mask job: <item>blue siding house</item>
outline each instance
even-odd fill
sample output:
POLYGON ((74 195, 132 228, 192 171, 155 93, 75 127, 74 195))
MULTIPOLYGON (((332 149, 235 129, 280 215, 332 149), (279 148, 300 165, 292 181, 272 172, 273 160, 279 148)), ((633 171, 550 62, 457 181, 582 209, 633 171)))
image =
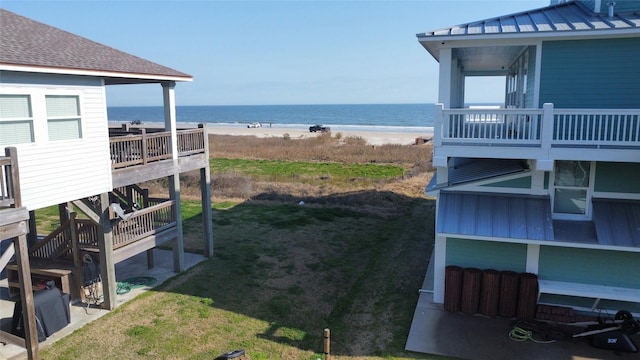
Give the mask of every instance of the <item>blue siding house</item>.
POLYGON ((552 1, 550 6, 418 34, 419 42, 439 64, 439 103, 435 121, 433 163, 438 171, 425 191, 437 199, 435 246, 433 258, 433 298, 436 303, 444 303, 446 267, 450 265, 538 274, 540 303, 556 304, 591 311, 626 309, 640 316, 640 80, 640 1, 552 1), (505 78, 504 103, 498 107, 465 107, 465 78, 498 75, 505 78))

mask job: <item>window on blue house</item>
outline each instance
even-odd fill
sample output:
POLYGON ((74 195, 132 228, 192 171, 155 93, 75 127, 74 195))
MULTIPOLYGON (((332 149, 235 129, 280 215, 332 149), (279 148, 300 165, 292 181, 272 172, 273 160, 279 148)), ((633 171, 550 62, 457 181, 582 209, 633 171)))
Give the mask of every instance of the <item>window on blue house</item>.
POLYGON ((553 209, 554 215, 560 214, 565 215, 567 219, 572 217, 579 218, 587 217, 589 214, 589 195, 591 172, 591 163, 586 161, 555 161, 554 184, 554 204, 553 209))

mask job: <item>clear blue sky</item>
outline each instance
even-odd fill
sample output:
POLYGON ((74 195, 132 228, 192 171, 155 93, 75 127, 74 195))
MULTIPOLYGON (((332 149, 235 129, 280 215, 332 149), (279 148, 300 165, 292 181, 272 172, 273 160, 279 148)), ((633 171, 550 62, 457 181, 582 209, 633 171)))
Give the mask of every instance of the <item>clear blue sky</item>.
MULTIPOLYGON (((178 105, 322 104, 357 103, 432 103, 437 102, 438 80, 438 64, 417 41, 416 34, 464 23, 546 6, 550 0, 501 0, 344 1, 29 1, 0 0, 0 7, 13 12, 195 76, 193 83, 177 83, 176 95, 178 105)), ((107 98, 109 106, 162 105, 160 85, 108 86, 107 98)), ((468 92, 478 95, 466 100, 472 102, 500 102, 503 97, 502 84, 494 81, 478 84, 486 90, 468 92)))

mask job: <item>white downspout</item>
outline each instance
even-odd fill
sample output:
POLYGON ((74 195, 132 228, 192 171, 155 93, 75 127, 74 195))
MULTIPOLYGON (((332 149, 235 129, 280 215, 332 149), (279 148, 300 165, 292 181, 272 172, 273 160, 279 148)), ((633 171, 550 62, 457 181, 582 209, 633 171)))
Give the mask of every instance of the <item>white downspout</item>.
POLYGON ((611 18, 614 16, 614 8, 616 4, 616 2, 614 1, 610 1, 607 3, 608 9, 608 17, 611 18))

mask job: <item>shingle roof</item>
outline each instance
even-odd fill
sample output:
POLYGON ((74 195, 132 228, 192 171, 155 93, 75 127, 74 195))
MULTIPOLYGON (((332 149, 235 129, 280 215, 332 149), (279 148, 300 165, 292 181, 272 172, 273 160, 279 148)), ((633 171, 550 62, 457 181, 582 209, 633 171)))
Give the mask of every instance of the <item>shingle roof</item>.
POLYGON ((104 45, 82 37, 10 12, 0 8, 0 66, 7 65, 13 66, 32 67, 38 72, 64 72, 64 70, 83 71, 93 75, 113 79, 113 83, 131 79, 192 81, 192 76, 104 45))
POLYGON ((544 34, 586 31, 619 30, 640 30, 640 13, 636 12, 620 13, 615 13, 613 17, 608 17, 608 14, 597 14, 592 12, 579 2, 568 2, 560 4, 498 17, 417 34, 418 38, 426 41, 436 37, 475 36, 498 35, 519 35, 544 34))

